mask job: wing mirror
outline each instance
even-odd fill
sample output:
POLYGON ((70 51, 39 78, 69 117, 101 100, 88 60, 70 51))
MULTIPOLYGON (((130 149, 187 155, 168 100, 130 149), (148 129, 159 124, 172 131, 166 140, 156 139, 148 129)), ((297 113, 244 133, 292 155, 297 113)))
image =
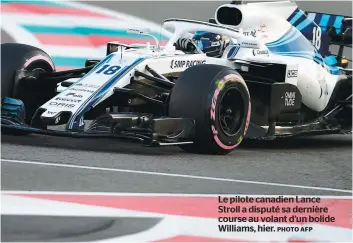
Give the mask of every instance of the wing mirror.
POLYGON ((157 50, 160 50, 160 46, 159 42, 157 38, 151 34, 149 29, 142 29, 138 28, 140 29, 128 29, 127 32, 130 33, 142 35, 146 36, 150 36, 151 37, 155 40, 156 44, 157 50))

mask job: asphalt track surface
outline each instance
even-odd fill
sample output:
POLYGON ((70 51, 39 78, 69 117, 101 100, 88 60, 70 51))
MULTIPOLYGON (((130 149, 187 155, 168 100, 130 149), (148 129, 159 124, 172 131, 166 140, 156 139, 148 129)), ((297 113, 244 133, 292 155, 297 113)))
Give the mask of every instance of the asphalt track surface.
MULTIPOLYGON (((229 156, 212 156, 188 154, 175 147, 163 148, 148 148, 111 140, 83 140, 47 137, 34 135, 27 137, 16 137, 2 135, 1 156, 2 160, 1 173, 2 190, 86 191, 114 192, 179 193, 232 194, 329 195, 350 195, 352 188, 352 136, 335 136, 309 137, 287 140, 280 140, 269 142, 246 142, 229 156)), ((170 17, 179 17, 206 20, 213 15, 214 10, 222 2, 135 2, 91 2, 94 4, 135 15, 155 21, 170 17)), ((307 10, 313 10, 351 15, 351 3, 301 2, 298 4, 307 10)), ((8 41, 8 37, 2 36, 2 41, 8 41)))

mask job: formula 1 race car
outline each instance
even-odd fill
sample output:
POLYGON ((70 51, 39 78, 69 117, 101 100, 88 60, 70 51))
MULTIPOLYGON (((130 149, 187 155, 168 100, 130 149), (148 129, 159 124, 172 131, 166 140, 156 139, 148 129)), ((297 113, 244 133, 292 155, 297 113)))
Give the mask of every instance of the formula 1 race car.
MULTIPOLYGON (((32 46, 14 43, 1 45, 1 89, 2 100, 1 113, 3 133, 26 135, 32 133, 48 135, 83 138, 87 137, 102 138, 108 137, 140 141, 149 146, 179 145, 185 151, 214 154, 227 154, 239 145, 244 138, 255 139, 268 139, 306 134, 349 134, 352 130, 352 73, 347 67, 349 61, 342 56, 343 48, 352 45, 352 19, 342 16, 303 12, 291 1, 270 3, 226 4, 216 9, 215 16, 208 22, 180 19, 166 19, 163 28, 174 33, 166 45, 161 47, 156 39, 156 45, 129 45, 113 42, 107 43, 107 56, 102 60, 87 60, 85 68, 56 72, 52 60, 44 51, 32 46), (203 51, 195 38, 196 32, 211 33, 229 40, 218 56, 203 51), (340 48, 337 57, 329 52, 330 44, 337 44, 340 48)), ((144 35, 150 34, 143 30, 129 30, 144 35)))

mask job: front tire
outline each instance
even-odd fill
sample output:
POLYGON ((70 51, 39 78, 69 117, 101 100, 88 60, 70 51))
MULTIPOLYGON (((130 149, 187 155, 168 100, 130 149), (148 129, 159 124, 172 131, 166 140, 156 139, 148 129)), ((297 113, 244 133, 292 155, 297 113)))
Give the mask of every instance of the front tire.
POLYGON ((223 66, 206 64, 194 66, 186 70, 178 79, 170 95, 169 112, 169 117, 178 117, 191 118, 195 120, 195 138, 193 144, 180 146, 184 151, 209 154, 227 154, 237 147, 243 139, 247 131, 249 125, 251 110, 250 96, 246 85, 240 74, 234 70, 223 66))
MULTIPOLYGON (((45 86, 42 86, 41 89, 35 89, 30 86, 25 87, 24 85, 20 85, 19 80, 16 80, 15 75, 15 70, 28 70, 26 71, 40 70, 44 72, 52 72, 56 70, 52 60, 47 53, 40 49, 33 46, 17 43, 6 43, 1 45, 1 98, 9 97, 22 100, 25 104, 26 108, 26 112, 29 116, 34 113, 35 110, 42 101, 46 101, 47 98, 55 94, 55 90, 44 90, 45 86)), ((27 116, 27 121, 31 118, 27 116)))
MULTIPOLYGON (((33 46, 17 43, 6 43, 1 45, 1 96, 2 100, 7 97, 21 100, 24 103, 26 116, 25 117, 25 122, 29 124, 33 115, 39 106, 55 95, 55 90, 56 86, 50 84, 32 85, 28 82, 22 84, 15 75, 17 70, 24 70, 29 71, 38 70, 44 72, 52 72, 56 70, 53 62, 48 54, 39 48, 33 46)), ((26 131, 23 135, 27 135, 26 131)))

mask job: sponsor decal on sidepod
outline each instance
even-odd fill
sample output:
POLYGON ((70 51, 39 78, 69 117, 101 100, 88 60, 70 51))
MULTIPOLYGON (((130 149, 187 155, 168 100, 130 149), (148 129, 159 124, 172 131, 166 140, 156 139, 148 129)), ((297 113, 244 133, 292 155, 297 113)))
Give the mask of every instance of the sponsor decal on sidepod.
POLYGON ((268 56, 269 55, 269 51, 267 50, 263 50, 255 49, 253 51, 252 50, 253 56, 262 55, 267 55, 268 56))
POLYGON ((288 70, 287 75, 288 79, 289 78, 297 77, 298 75, 298 70, 288 70))

